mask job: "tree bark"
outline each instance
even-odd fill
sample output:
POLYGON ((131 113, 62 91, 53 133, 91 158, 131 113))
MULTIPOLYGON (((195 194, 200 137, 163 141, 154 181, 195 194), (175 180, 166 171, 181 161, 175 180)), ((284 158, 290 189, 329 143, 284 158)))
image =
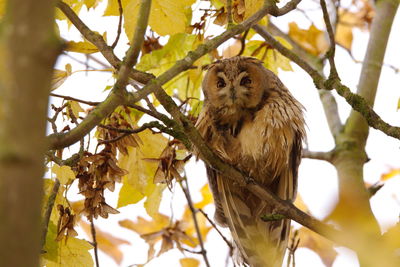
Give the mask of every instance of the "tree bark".
POLYGON ((42 179, 44 171, 44 161, 46 118, 53 65, 60 50, 60 42, 54 33, 54 1, 40 0, 13 0, 7 2, 5 19, 4 17, 0 34, 0 109, 0 241, 0 266, 38 266, 41 247, 41 219, 42 179))

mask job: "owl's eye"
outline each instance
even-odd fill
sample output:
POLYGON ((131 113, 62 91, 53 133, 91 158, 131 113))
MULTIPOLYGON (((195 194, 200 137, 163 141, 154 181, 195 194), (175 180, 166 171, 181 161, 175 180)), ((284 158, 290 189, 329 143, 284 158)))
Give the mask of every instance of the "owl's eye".
POLYGON ((222 88, 226 86, 226 85, 225 81, 221 78, 219 78, 217 82, 217 88, 222 88))
POLYGON ((251 84, 252 81, 251 80, 248 76, 244 77, 243 77, 240 82, 240 85, 243 86, 250 84, 251 84))

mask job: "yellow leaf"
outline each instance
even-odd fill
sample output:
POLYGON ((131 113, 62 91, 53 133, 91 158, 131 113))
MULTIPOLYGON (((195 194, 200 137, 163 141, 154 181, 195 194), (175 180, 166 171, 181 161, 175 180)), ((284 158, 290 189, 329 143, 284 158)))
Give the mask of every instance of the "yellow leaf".
MULTIPOLYGON (((119 248, 120 245, 125 244, 129 244, 131 243, 127 241, 116 237, 108 233, 101 230, 96 227, 96 239, 99 249, 103 251, 106 254, 113 258, 116 263, 120 264, 123 258, 123 254, 121 250, 119 248)), ((87 236, 92 236, 91 233, 91 227, 88 223, 81 221, 80 225, 85 232, 86 232, 87 236)))
POLYGON ((253 15, 255 13, 259 10, 260 10, 264 3, 264 1, 262 0, 246 0, 245 3, 245 14, 244 19, 246 19, 253 15))
POLYGON ((74 101, 69 101, 70 106, 73 114, 75 117, 76 118, 78 118, 80 112, 84 112, 84 110, 80 105, 78 102, 74 101))
POLYGON ((64 185, 69 183, 70 180, 74 180, 75 179, 75 175, 70 166, 59 166, 58 164, 54 164, 51 170, 56 176, 60 183, 64 185))
MULTIPOLYGON (((79 15, 81 9, 84 4, 84 2, 80 0, 63 0, 63 2, 70 6, 70 7, 75 13, 75 14, 79 15)), ((57 8, 55 14, 56 15, 55 18, 61 20, 67 20, 68 25, 70 26, 71 24, 70 20, 68 20, 64 13, 57 8)))
POLYGON ((66 46, 65 50, 67 51, 81 53, 88 54, 95 53, 99 51, 97 47, 93 44, 90 42, 86 41, 76 42, 72 41, 68 41, 66 44, 66 46))
POLYGON ((210 191, 208 183, 206 183, 201 189, 200 191, 202 196, 202 201, 199 202, 194 204, 194 207, 198 209, 202 209, 203 208, 209 204, 213 202, 213 197, 211 191, 210 191))
MULTIPOLYGON (((189 8, 194 1, 192 0, 179 1, 171 0, 153 0, 151 6, 151 10, 149 18, 149 24, 152 29, 160 35, 171 35, 184 32, 188 23, 188 19, 185 14, 185 10, 189 8)), ((125 21, 124 26, 126 34, 129 40, 132 40, 136 25, 140 1, 138 0, 131 0, 124 9, 124 17, 125 21)))
POLYGON ((331 266, 336 257, 337 253, 333 247, 333 243, 327 239, 316 233, 304 227, 303 227, 298 230, 300 243, 299 242, 299 247, 305 247, 310 249, 316 252, 320 257, 326 266, 331 266))
POLYGON ((73 237, 69 237, 67 241, 57 242, 57 246, 56 248, 57 252, 57 256, 55 260, 47 260, 46 267, 54 267, 75 266, 92 266, 94 265, 92 257, 89 251, 93 248, 87 241, 79 239, 73 237))
MULTIPOLYGON (((108 3, 103 15, 104 16, 119 16, 119 8, 118 1, 116 0, 108 0, 108 3)), ((128 3, 132 2, 132 0, 121 0, 121 4, 125 14, 126 11, 126 7, 128 3)))
POLYGON ((122 182, 123 184, 121 188, 119 193, 118 200, 117 208, 123 207, 128 205, 130 204, 134 204, 138 202, 145 197, 144 196, 138 189, 128 183, 127 178, 128 177, 124 177, 122 182))
POLYGON ((51 91, 55 90, 56 89, 63 84, 69 75, 68 74, 66 71, 59 70, 55 69, 53 72, 53 76, 51 82, 51 91))
POLYGON ((167 144, 168 140, 160 134, 154 134, 149 130, 147 130, 138 134, 143 143, 140 147, 127 147, 128 155, 121 155, 119 162, 119 167, 126 170, 129 172, 123 179, 124 184, 119 195, 118 208, 129 202, 130 197, 137 202, 145 196, 152 194, 155 189, 155 184, 153 183, 153 179, 158 166, 158 162, 151 162, 142 159, 151 158, 159 158, 163 150, 167 144), (128 193, 135 193, 129 197, 128 193), (129 186, 125 186, 126 182, 129 186))
POLYGON ((399 168, 397 169, 392 169, 388 172, 381 175, 381 179, 379 180, 384 181, 385 181, 400 175, 400 170, 399 168))
POLYGON ((86 8, 89 9, 93 7, 94 9, 99 3, 100 2, 103 0, 84 0, 84 4, 88 7, 86 8))
POLYGON ((198 267, 200 263, 199 260, 198 260, 194 258, 183 258, 179 260, 179 261, 181 265, 181 267, 198 267))
POLYGON ((149 221, 140 216, 137 217, 137 221, 135 222, 131 220, 127 219, 120 221, 119 220, 119 225, 135 232, 140 235, 156 232, 168 226, 170 222, 170 218, 168 216, 161 214, 157 215, 154 219, 149 221))
POLYGON ((144 206, 148 214, 149 215, 154 218, 160 214, 158 212, 162 196, 162 194, 167 185, 165 184, 157 184, 155 187, 155 188, 151 194, 149 195, 144 203, 144 206))
POLYGON ((329 49, 329 45, 327 41, 323 32, 317 28, 313 24, 307 29, 300 29, 294 21, 289 24, 289 36, 308 52, 314 55, 319 55, 325 53, 329 49))

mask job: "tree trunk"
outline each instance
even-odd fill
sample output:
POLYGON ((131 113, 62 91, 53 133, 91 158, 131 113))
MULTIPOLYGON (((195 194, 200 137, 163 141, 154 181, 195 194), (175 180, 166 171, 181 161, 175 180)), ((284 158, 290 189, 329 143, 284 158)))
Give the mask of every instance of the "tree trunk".
POLYGON ((0 39, 0 183, 0 266, 38 266, 41 247, 41 219, 42 179, 44 171, 44 162, 46 118, 48 103, 48 97, 53 66, 60 49, 60 43, 54 33, 54 1, 40 0, 13 0, 7 1, 6 14, 1 26, 0 39))

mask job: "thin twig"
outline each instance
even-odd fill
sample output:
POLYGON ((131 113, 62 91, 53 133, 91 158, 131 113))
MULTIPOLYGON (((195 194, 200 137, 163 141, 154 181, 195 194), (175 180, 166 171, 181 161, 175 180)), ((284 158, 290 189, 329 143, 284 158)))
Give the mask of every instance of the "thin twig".
POLYGON ((122 21, 123 11, 121 0, 116 0, 118 1, 119 11, 119 20, 118 24, 117 35, 115 40, 111 46, 112 49, 114 49, 118 43, 120 37, 122 25, 122 21))
POLYGON ((95 226, 93 221, 93 217, 91 217, 90 220, 91 227, 92 243, 94 249, 94 253, 95 259, 96 267, 100 267, 99 263, 98 252, 98 246, 96 236, 96 231, 95 226))
POLYGON ((77 102, 85 104, 92 106, 96 106, 101 103, 99 102, 95 102, 83 100, 68 96, 61 95, 53 93, 51 93, 48 95, 55 97, 62 98, 66 100, 76 101, 77 102))
POLYGON ((334 32, 331 23, 327 9, 325 0, 320 0, 320 4, 323 12, 323 17, 327 28, 328 34, 330 41, 330 47, 327 53, 327 55, 330 65, 330 72, 329 79, 340 79, 338 75, 334 60, 335 54, 335 47, 336 45, 334 32))
POLYGON ((238 54, 237 55, 237 56, 241 56, 243 53, 245 49, 246 45, 246 38, 249 32, 249 29, 245 31, 243 35, 240 39, 241 43, 241 48, 238 54))
POLYGON ((190 193, 187 179, 186 177, 182 179, 179 179, 178 181, 187 200, 188 205, 190 210, 192 214, 192 220, 193 218, 195 228, 199 242, 200 247, 201 249, 201 253, 203 257, 205 263, 207 267, 211 267, 210 266, 207 256, 207 252, 205 249, 202 236, 201 233, 198 223, 196 215, 197 211, 194 207, 192 199, 190 193), (186 183, 183 186, 182 180, 186 183))
POLYGON ((217 232, 225 242, 228 246, 232 253, 233 250, 233 247, 231 243, 222 233, 218 228, 217 226, 208 216, 202 209, 198 209, 199 212, 203 214, 203 215, 212 226, 217 232))

